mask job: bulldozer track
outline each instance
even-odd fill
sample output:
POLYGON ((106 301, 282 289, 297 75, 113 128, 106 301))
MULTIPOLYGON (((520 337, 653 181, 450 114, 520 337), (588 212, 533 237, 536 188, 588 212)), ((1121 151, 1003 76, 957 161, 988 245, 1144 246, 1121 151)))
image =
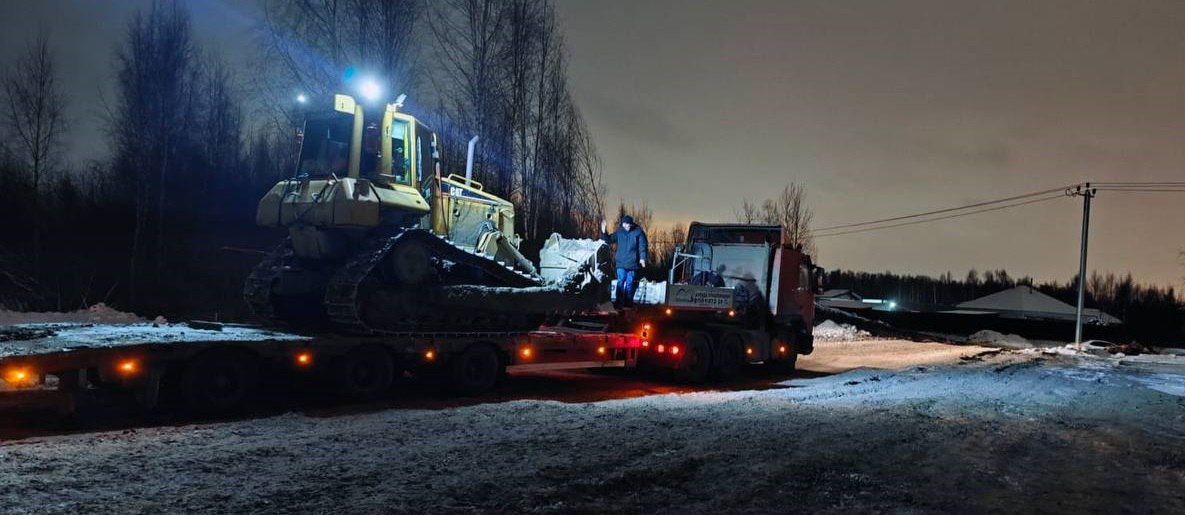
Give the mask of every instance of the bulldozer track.
POLYGON ((361 284, 375 269, 396 245, 417 242, 428 247, 434 260, 449 263, 451 267, 462 266, 479 270, 484 280, 481 286, 502 287, 528 287, 540 285, 537 279, 498 261, 491 256, 461 248, 441 237, 422 229, 414 228, 405 229, 393 228, 384 230, 368 238, 350 260, 331 275, 326 289, 324 305, 330 320, 335 324, 353 332, 370 334, 416 335, 450 333, 475 334, 500 334, 524 332, 533 328, 529 322, 519 324, 512 318, 469 310, 464 317, 454 317, 445 324, 433 319, 411 319, 401 322, 396 327, 377 327, 367 322, 359 310, 362 301, 359 297, 361 284), (467 326, 473 330, 457 330, 467 326))
MULTIPOLYGON (((464 306, 452 304, 474 297, 484 297, 475 304, 486 302, 499 306, 520 305, 522 298, 540 294, 541 280, 537 277, 514 268, 488 255, 461 247, 442 237, 420 228, 387 227, 378 229, 358 244, 352 256, 329 275, 319 307, 314 297, 305 312, 323 309, 324 316, 336 328, 352 333, 370 335, 419 336, 458 335, 481 336, 527 333, 549 318, 561 317, 579 311, 557 302, 553 309, 540 310, 536 300, 534 308, 517 312, 513 309, 483 309, 470 302, 464 306), (401 287, 376 269, 398 244, 418 243, 426 246, 435 268, 444 279, 422 289, 423 296, 407 293, 423 310, 417 313, 404 313, 396 320, 387 319, 377 322, 364 312, 369 307, 379 309, 385 316, 399 311, 388 306, 369 305, 362 286, 369 277, 377 278, 384 293, 398 292, 401 287)), ((269 322, 306 325, 308 321, 276 307, 277 297, 273 290, 283 274, 292 267, 297 267, 291 239, 287 238, 264 258, 253 270, 244 283, 244 298, 255 315, 269 322)), ((565 299, 578 302, 577 296, 565 299)))

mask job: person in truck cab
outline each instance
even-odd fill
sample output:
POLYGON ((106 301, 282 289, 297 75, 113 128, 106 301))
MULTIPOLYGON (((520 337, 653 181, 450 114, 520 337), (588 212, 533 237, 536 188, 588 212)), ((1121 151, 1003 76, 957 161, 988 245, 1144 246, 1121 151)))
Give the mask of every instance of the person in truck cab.
POLYGON ((615 258, 616 264, 616 276, 617 282, 615 307, 623 307, 632 308, 634 304, 634 295, 639 279, 638 273, 645 268, 648 257, 648 241, 643 229, 635 224, 633 219, 629 214, 621 217, 620 228, 611 234, 607 232, 608 225, 606 221, 601 222, 601 239, 607 243, 617 245, 615 258))

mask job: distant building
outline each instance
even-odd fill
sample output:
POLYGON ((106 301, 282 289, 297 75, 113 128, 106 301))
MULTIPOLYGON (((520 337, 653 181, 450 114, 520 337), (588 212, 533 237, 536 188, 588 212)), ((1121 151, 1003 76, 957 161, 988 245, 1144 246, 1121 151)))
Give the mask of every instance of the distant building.
POLYGON ((831 289, 816 297, 816 303, 821 306, 848 311, 858 310, 896 311, 901 309, 895 301, 865 298, 851 290, 845 289, 831 289))
MULTIPOLYGON (((995 314, 1004 319, 1042 320, 1072 321, 1076 320, 1076 307, 1058 300, 1038 291, 1030 286, 1022 285, 958 304, 954 310, 943 311, 943 313, 972 315, 977 314, 995 314)), ((1111 325, 1120 324, 1121 320, 1098 309, 1084 309, 1084 323, 1100 325, 1111 325)))
POLYGON ((851 290, 845 289, 831 289, 818 296, 821 299, 836 300, 848 300, 861 301, 863 298, 851 290))

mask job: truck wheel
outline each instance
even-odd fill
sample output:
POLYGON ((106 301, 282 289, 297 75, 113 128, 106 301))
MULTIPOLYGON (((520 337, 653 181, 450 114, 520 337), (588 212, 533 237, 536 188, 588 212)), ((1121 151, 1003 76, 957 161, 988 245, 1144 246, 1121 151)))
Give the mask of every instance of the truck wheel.
POLYGON ((492 389, 501 375, 503 370, 502 364, 496 352, 490 347, 486 345, 473 345, 452 359, 450 363, 448 389, 464 395, 477 395, 492 389))
POLYGON ((737 376, 744 362, 744 343, 743 339, 739 334, 733 333, 728 333, 721 338, 720 343, 717 347, 718 352, 716 353, 714 376, 720 380, 729 380, 737 376))
POLYGON ((200 412, 227 412, 242 408, 252 400, 258 385, 258 367, 254 357, 244 352, 231 349, 216 349, 197 355, 185 368, 180 385, 182 393, 190 408, 200 412))
POLYGON ((385 349, 375 346, 359 346, 350 350, 342 359, 338 365, 337 376, 337 384, 341 394, 355 400, 372 400, 380 397, 387 393, 393 385, 394 379, 394 364, 390 355, 385 349))
POLYGON ((769 368, 780 373, 789 373, 795 371, 798 349, 798 338, 797 333, 787 329, 783 329, 778 331, 771 343, 776 356, 782 355, 777 352, 784 346, 787 350, 784 356, 773 358, 767 361, 769 368))
POLYGON ((688 334, 686 347, 680 368, 680 379, 690 383, 701 383, 707 378, 712 369, 711 337, 706 333, 697 331, 688 334))

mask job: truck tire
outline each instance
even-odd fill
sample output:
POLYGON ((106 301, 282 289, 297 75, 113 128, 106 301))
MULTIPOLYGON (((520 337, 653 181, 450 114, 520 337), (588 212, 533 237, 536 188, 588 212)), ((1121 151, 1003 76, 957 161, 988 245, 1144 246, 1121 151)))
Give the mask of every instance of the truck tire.
POLYGON ((696 384, 701 383, 707 379, 712 370, 713 361, 712 356, 712 339, 708 333, 696 331, 687 334, 685 350, 680 366, 679 375, 680 379, 686 382, 696 384))
POLYGON ((382 347, 371 345, 353 347, 339 362, 336 377, 336 383, 341 395, 354 400, 373 400, 387 394, 394 384, 395 368, 391 355, 382 347))
POLYGON ((735 378, 739 373, 744 363, 745 350, 743 337, 736 333, 726 333, 720 340, 716 348, 714 374, 716 379, 726 381, 735 378))
POLYGON ((498 355, 493 348, 487 345, 478 344, 471 346, 450 360, 447 389, 463 395, 477 395, 488 391, 493 388, 503 373, 504 367, 498 355))
POLYGON ((784 328, 777 331, 772 342, 772 350, 776 350, 783 346, 787 347, 787 352, 785 357, 775 357, 767 361, 769 368, 779 373, 790 373, 794 371, 796 367, 796 362, 799 349, 799 342, 798 340, 800 333, 794 330, 784 328))
POLYGON ((195 411, 206 413, 216 413, 229 412, 244 408, 252 401, 258 387, 258 366, 255 357, 245 352, 233 349, 214 349, 199 354, 188 363, 183 371, 180 385, 182 394, 188 406, 195 411))

